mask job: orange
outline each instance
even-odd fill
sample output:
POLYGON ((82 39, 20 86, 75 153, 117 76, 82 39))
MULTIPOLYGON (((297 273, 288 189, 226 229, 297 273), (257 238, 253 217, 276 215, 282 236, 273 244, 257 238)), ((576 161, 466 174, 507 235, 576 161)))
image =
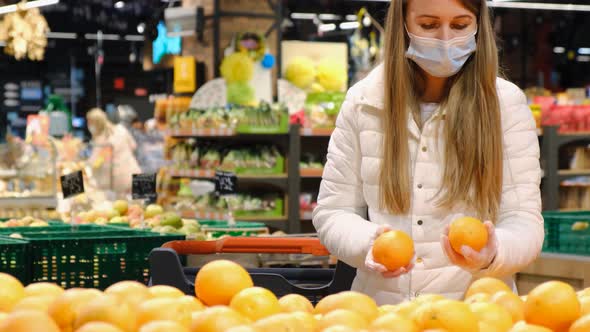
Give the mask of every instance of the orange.
POLYGON ((279 300, 279 304, 283 312, 295 312, 299 311, 312 313, 314 310, 312 303, 305 297, 301 295, 297 294, 291 294, 283 296, 279 300))
POLYGON ((296 312, 294 313, 282 313, 261 319, 256 322, 252 325, 253 330, 257 332, 279 332, 302 331, 317 331, 317 324, 312 314, 301 312, 296 312))
POLYGON ((10 312, 15 305, 25 296, 24 288, 22 284, 19 280, 8 274, 4 273, 0 273, 0 312, 10 312))
POLYGON ((73 325, 80 307, 96 298, 102 296, 101 292, 95 289, 85 289, 75 288, 67 290, 59 296, 56 299, 49 307, 48 312, 63 332, 68 332, 73 330, 73 325))
POLYGON ((453 332, 463 332, 478 331, 478 323, 477 316, 470 310, 469 305, 462 302, 451 300, 443 300, 432 303, 429 307, 429 310, 424 311, 423 315, 419 317, 419 325, 424 329, 444 329, 453 332))
POLYGON ((358 330, 350 327, 349 326, 339 325, 335 325, 337 326, 332 326, 325 329, 321 330, 321 332, 358 332, 358 330))
POLYGON ((106 295, 102 295, 93 299, 89 302, 80 307, 73 326, 74 330, 81 327, 85 324, 91 322, 102 322, 109 323, 116 326, 122 330, 128 332, 134 332, 136 327, 134 313, 127 304, 119 302, 116 297, 106 295))
POLYGON ((379 314, 378 306, 372 298, 364 294, 352 291, 346 291, 340 293, 327 296, 320 300, 315 307, 315 313, 324 315, 336 309, 345 309, 357 312, 358 313, 369 321, 373 321, 379 314))
POLYGON ((105 293, 111 295, 118 297, 122 301, 128 304, 131 308, 135 308, 141 303, 153 297, 150 291, 146 286, 136 281, 122 281, 112 285, 105 290, 105 293))
MULTIPOLYGON (((244 326, 239 326, 228 329, 226 332, 259 332, 259 331, 250 326, 242 325, 244 326)), ((165 331, 164 331, 162 332, 167 332, 165 331)))
POLYGON ((418 304, 430 303, 442 300, 445 300, 445 297, 441 295, 437 294, 424 294, 415 298, 413 301, 414 302, 418 304))
POLYGON ((531 324, 528 324, 523 321, 521 321, 513 326, 509 331, 510 332, 553 332, 553 331, 545 327, 540 326, 531 324))
POLYGON ((85 324, 74 332, 124 332, 124 331, 117 327, 111 324, 102 322, 90 322, 85 324))
POLYGON ((498 332, 506 332, 511 328, 513 324, 512 317, 508 311, 502 307, 496 304, 492 303, 474 303, 470 305, 471 311, 475 314, 480 323, 482 322, 494 327, 500 331, 498 332))
POLYGON ((369 321, 358 313, 354 311, 342 309, 336 309, 324 315, 320 320, 318 324, 318 329, 322 330, 332 326, 338 325, 342 325, 357 329, 358 330, 365 329, 369 326, 369 321))
POLYGON ((31 332, 35 331, 52 332, 60 332, 60 329, 47 313, 36 311, 17 311, 7 316, 0 324, 0 332, 31 332))
POLYGON ((417 310, 420 305, 418 303, 412 302, 407 301, 395 306, 395 307, 390 310, 391 313, 396 313, 401 316, 408 319, 412 318, 413 313, 417 310))
POLYGON ((502 291, 492 295, 491 302, 499 305, 503 307, 509 312, 512 318, 513 323, 524 320, 524 303, 521 298, 517 295, 510 291, 502 291))
POLYGON ((317 330, 318 320, 310 313, 299 311, 297 312, 289 313, 289 316, 295 320, 297 326, 300 326, 302 331, 313 331, 317 330))
POLYGON ((281 309, 277 297, 270 291, 264 288, 258 287, 250 287, 242 290, 233 297, 230 303, 230 307, 240 313, 244 316, 254 321, 276 314, 280 313, 281 309))
POLYGON ((185 295, 183 292, 174 287, 169 286, 165 285, 156 285, 158 286, 153 286, 149 288, 149 294, 150 292, 152 298, 179 298, 185 295))
POLYGON ((586 316, 584 315, 590 314, 590 296, 586 296, 579 298, 579 299, 581 306, 581 316, 586 316))
POLYGON ((476 294, 469 296, 471 297, 466 298, 464 302, 468 304, 486 302, 491 302, 491 296, 490 294, 482 293, 478 293, 476 294))
POLYGON ((469 246, 474 250, 479 252, 483 248, 486 246, 488 239, 488 232, 484 225, 480 220, 470 217, 463 217, 453 221, 450 225, 449 234, 448 236, 450 244, 454 251, 460 254, 462 246, 469 246))
POLYGON ((195 280, 195 294, 203 303, 209 306, 220 305, 228 305, 235 294, 239 293, 242 289, 253 287, 253 282, 247 271, 239 265, 233 262, 226 260, 218 260, 205 264, 199 271, 195 280))
POLYGON ((195 332, 223 332, 233 327, 245 325, 249 323, 248 319, 244 317, 233 309, 222 306, 216 306, 205 309, 205 310, 194 315, 191 326, 190 331, 195 332))
POLYGON ((144 325, 140 328, 138 332, 188 332, 189 330, 184 326, 174 321, 160 320, 162 321, 153 321, 149 323, 144 325))
POLYGON ((382 234, 376 239, 373 245, 372 252, 375 262, 382 264, 390 271, 395 271, 402 267, 409 265, 414 255, 414 245, 411 237, 402 231, 396 230, 392 231, 389 231, 382 234))
POLYGON ((504 331, 494 327, 494 326, 484 322, 479 322, 479 332, 499 332, 504 331))
POLYGON ((370 330, 385 330, 391 332, 420 332, 419 327, 411 320, 404 318, 398 314, 389 313, 378 318, 370 324, 370 330))
POLYGON ((184 296, 177 299, 175 300, 178 302, 184 305, 192 312, 197 312, 205 309, 205 306, 196 297, 188 295, 184 295, 184 296))
POLYGON ((585 297, 590 295, 590 287, 588 288, 587 288, 577 292, 578 297, 585 297))
POLYGON ((24 310, 34 310, 46 312, 51 304, 54 302, 55 298, 52 296, 36 296, 32 297, 27 297, 22 300, 14 306, 13 311, 24 310))
POLYGON ((498 279, 487 277, 476 280, 472 283, 466 291, 465 298, 468 298, 475 294, 482 293, 493 295, 501 291, 506 291, 511 292, 512 290, 502 281, 498 279))
POLYGON ((174 321, 185 327, 189 327, 192 319, 191 316, 191 310, 189 305, 181 303, 180 299, 170 298, 154 298, 140 304, 137 309, 137 326, 140 327, 152 321, 167 320, 174 321))
POLYGON ((525 320, 529 323, 546 327, 555 331, 564 331, 568 329, 571 324, 581 316, 581 305, 573 288, 568 284, 558 281, 550 281, 542 284, 533 289, 528 295, 525 305, 525 320))
POLYGON ((590 331, 590 315, 587 315, 580 318, 574 322, 571 326, 569 330, 569 332, 586 332, 590 331))
POLYGON ((24 288, 25 297, 38 296, 50 296, 54 298, 60 295, 64 292, 64 289, 55 284, 46 282, 40 282, 38 283, 34 283, 30 284, 24 288))

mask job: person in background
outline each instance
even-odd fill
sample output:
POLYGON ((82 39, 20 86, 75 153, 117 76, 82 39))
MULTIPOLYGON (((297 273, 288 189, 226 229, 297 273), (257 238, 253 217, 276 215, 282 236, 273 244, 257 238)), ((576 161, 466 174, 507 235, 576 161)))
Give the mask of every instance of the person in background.
POLYGON ((486 0, 392 0, 390 6, 385 37, 384 62, 367 77, 349 90, 332 135, 313 223, 322 242, 334 256, 358 269, 352 288, 373 297, 379 304, 394 304, 425 294, 440 294, 453 299, 460 299, 474 279, 486 276, 499 278, 514 287, 513 276, 535 260, 541 250, 544 238, 544 228, 541 213, 539 146, 535 123, 524 94, 517 86, 499 77, 498 50, 486 0), (402 230, 413 238, 416 261, 391 272, 373 260, 372 251, 374 240, 387 229, 402 230), (448 236, 449 224, 461 216, 475 217, 485 222, 489 238, 487 246, 478 252, 464 245, 458 253, 451 248, 448 236))
POLYGON ((87 118, 88 129, 92 136, 91 142, 93 143, 95 152, 93 154, 102 160, 110 158, 112 165, 112 178, 111 185, 116 194, 121 195, 131 193, 132 175, 142 172, 135 157, 134 153, 137 148, 137 144, 135 140, 124 126, 120 124, 115 125, 109 121, 105 112, 97 108, 88 111, 87 118), (105 152, 111 149, 111 153, 105 152))

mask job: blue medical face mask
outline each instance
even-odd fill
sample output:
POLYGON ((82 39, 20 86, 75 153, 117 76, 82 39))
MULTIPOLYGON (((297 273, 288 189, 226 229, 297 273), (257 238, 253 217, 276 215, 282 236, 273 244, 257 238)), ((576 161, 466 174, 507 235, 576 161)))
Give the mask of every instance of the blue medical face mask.
POLYGON ((471 55, 476 51, 477 45, 475 36, 478 30, 469 35, 448 40, 442 40, 434 38, 419 37, 408 32, 410 39, 410 45, 406 53, 406 57, 412 60, 432 76, 444 78, 450 77, 459 72, 471 55))

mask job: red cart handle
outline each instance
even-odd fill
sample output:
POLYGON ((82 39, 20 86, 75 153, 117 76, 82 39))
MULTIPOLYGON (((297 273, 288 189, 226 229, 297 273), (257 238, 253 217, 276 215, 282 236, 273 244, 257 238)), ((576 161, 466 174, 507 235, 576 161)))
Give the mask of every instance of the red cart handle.
POLYGON ((162 248, 171 248, 181 255, 192 254, 238 253, 272 253, 295 254, 310 254, 316 256, 327 256, 331 254, 328 251, 320 242, 318 238, 283 238, 261 237, 228 237, 213 241, 196 241, 192 240, 184 241, 171 241, 164 244, 162 248))

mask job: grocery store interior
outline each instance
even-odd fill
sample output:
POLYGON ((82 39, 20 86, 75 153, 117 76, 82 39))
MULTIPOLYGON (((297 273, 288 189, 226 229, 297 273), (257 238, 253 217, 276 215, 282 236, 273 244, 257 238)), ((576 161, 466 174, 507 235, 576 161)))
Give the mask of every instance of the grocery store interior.
MULTIPOLYGON (((378 306, 364 295, 347 293, 360 266, 347 265, 323 245, 312 222, 330 142, 348 90, 383 62, 389 6, 419 0, 0 0, 0 332, 41 331, 101 332, 230 331, 477 331, 452 326, 452 320, 432 323, 411 315, 422 302, 411 301, 430 291, 412 290, 403 305, 391 299, 391 307, 378 306), (95 293, 69 293, 78 288, 95 289, 95 293), (323 297, 344 296, 321 306, 323 297), (306 312, 307 317, 287 316, 296 312, 306 312)), ((475 279, 464 297, 469 313, 448 303, 436 306, 438 298, 423 298, 435 312, 456 312, 467 327, 472 316, 481 331, 535 331, 534 324, 552 331, 590 331, 590 268, 590 3, 586 0, 440 0, 451 5, 488 6, 499 51, 500 74, 523 91, 535 122, 540 152, 542 212, 545 235, 540 255, 513 276, 519 297, 506 279, 475 279), (501 327, 494 309, 510 314, 509 324, 501 327)), ((376 274, 366 286, 398 282, 376 274)), ((381 306, 389 300, 367 292, 381 306)), ((410 258, 417 265, 433 257, 416 257, 410 258)), ((406 274, 395 278, 404 286, 406 274)), ((326 192, 337 185, 328 182, 326 192)), ((442 273, 424 278, 443 278, 442 273)))

